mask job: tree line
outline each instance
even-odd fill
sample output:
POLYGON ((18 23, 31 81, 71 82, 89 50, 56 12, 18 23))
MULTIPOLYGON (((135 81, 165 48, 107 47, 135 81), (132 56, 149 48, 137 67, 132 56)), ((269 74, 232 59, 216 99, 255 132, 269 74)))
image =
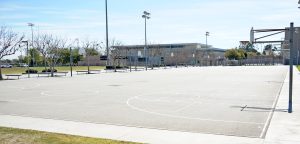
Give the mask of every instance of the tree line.
MULTIPOLYGON (((25 35, 13 31, 12 29, 5 26, 0 26, 0 63, 5 57, 16 54, 16 52, 25 50, 25 54, 18 57, 19 63, 25 63, 31 66, 42 66, 46 68, 44 69, 50 68, 53 76, 54 67, 57 65, 65 65, 70 63, 70 58, 72 53, 73 64, 78 64, 78 62, 84 58, 88 58, 95 55, 100 55, 99 49, 103 48, 98 41, 91 41, 87 39, 82 41, 78 39, 73 40, 69 40, 50 34, 40 34, 36 36, 31 40, 25 40, 25 35)), ((3 80, 2 74, 1 67, 0 70, 0 80, 3 80)))
MULTIPOLYGON (((258 52, 255 48, 254 50, 253 46, 250 44, 243 48, 236 48, 228 49, 225 53, 225 57, 230 60, 239 60, 246 59, 250 57, 261 56, 269 55, 272 56, 276 56, 276 54, 277 48, 270 44, 264 46, 263 52, 262 53, 258 52)), ((281 54, 280 52, 279 54, 281 54)))

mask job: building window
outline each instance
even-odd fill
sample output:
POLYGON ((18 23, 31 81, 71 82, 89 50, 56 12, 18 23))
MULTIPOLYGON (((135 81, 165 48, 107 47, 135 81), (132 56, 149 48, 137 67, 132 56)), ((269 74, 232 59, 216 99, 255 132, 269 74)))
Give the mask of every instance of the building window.
POLYGON ((141 51, 138 51, 138 56, 141 57, 142 57, 142 55, 141 51))

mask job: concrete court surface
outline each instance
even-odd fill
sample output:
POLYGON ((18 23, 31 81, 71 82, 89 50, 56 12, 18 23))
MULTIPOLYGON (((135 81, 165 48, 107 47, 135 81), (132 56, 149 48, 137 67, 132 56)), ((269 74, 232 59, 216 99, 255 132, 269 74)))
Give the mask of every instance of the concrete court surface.
POLYGON ((103 73, 95 75, 82 75, 71 78, 70 77, 48 78, 34 78, 0 82, 0 115, 10 115, 73 121, 127 126, 190 132, 199 133, 215 134, 246 137, 263 138, 268 128, 268 125, 272 117, 272 109, 275 105, 288 69, 287 67, 279 66, 254 66, 252 67, 195 67, 146 71, 127 73, 103 73))

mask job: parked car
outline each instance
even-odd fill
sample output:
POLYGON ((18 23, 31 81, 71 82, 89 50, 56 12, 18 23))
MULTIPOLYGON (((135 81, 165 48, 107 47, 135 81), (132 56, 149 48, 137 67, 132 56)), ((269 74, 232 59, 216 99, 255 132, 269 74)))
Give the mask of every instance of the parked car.
POLYGON ((8 64, 3 64, 5 65, 1 65, 1 68, 12 68, 12 65, 8 64))
POLYGON ((20 62, 19 67, 28 67, 28 64, 22 63, 21 64, 20 62))

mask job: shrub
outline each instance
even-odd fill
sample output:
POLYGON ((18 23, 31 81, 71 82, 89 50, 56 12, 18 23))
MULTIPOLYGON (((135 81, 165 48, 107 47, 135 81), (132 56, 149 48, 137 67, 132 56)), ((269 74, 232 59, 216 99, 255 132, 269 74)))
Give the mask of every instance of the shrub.
POLYGON ((114 66, 106 66, 106 69, 111 70, 109 69, 114 69, 114 66))
POLYGON ((33 69, 28 69, 30 70, 26 70, 25 73, 38 73, 38 71, 33 69))
MULTIPOLYGON (((43 70, 41 71, 43 72, 51 72, 51 69, 45 69, 43 70)), ((52 71, 57 72, 57 70, 55 69, 52 71)))
POLYGON ((130 68, 127 66, 106 66, 106 69, 110 70, 117 69, 130 68))

